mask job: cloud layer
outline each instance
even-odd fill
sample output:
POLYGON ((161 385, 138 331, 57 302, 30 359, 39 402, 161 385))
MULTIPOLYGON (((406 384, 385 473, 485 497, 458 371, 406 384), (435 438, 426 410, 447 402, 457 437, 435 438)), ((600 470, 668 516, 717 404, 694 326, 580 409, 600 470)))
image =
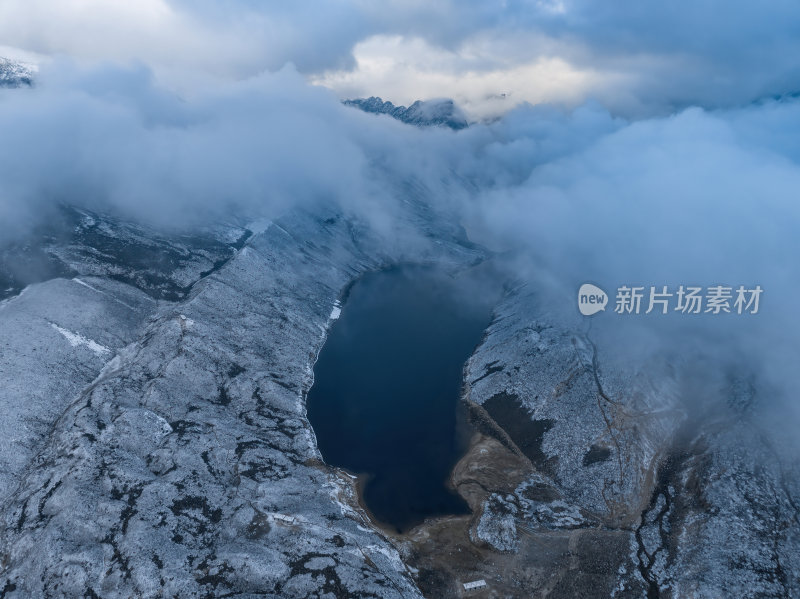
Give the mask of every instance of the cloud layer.
POLYGON ((291 206, 331 203, 369 223, 391 243, 397 240, 394 217, 411 183, 438 209, 465 224, 475 239, 515 252, 519 275, 547 286, 555 298, 568 298, 587 279, 612 289, 620 285, 761 285, 765 290, 761 316, 647 320, 647 342, 669 340, 673 348, 700 342, 721 356, 743 355, 772 381, 793 382, 800 328, 793 308, 800 291, 794 264, 800 215, 795 193, 800 186, 800 104, 791 96, 800 90, 800 7, 784 1, 757 8, 750 3, 679 2, 638 8, 622 2, 547 1, 453 2, 445 0, 371 3, 361 0, 281 5, 242 0, 230 3, 150 0, 126 6, 93 0, 68 0, 62 3, 9 0, 0 6, 0 39, 26 57, 38 57, 42 68, 34 89, 0 90, 0 241, 22 236, 58 203, 70 203, 181 227, 237 214, 272 217, 291 206), (418 129, 340 105, 339 97, 373 94, 404 102, 419 98, 455 95, 476 118, 501 116, 459 132, 418 129))
POLYGON ((475 118, 500 115, 522 102, 557 102, 577 106, 589 97, 598 100, 616 113, 631 116, 663 114, 690 106, 731 107, 767 97, 800 91, 800 9, 794 1, 782 0, 762 6, 740 0, 722 3, 705 0, 639 5, 616 1, 599 3, 582 0, 514 0, 501 2, 392 0, 378 4, 361 0, 280 3, 167 0, 144 0, 134 3, 110 3, 103 0, 6 0, 0 7, 0 38, 4 45, 43 57, 65 55, 82 60, 138 61, 149 65, 165 80, 182 84, 200 77, 247 78, 265 70, 276 71, 290 61, 303 74, 334 89, 341 96, 381 95, 398 103, 446 95, 458 99, 475 118))
MULTIPOLYGON (((182 99, 158 84, 148 69, 107 67, 85 70, 63 61, 44 68, 34 89, 5 90, 0 97, 0 211, 5 239, 20 235, 59 202, 112 211, 169 226, 190 226, 235 214, 271 218, 290 207, 326 203, 336 205, 396 240, 393 224, 411 181, 432 205, 465 225, 476 240, 521 254, 529 267, 553 277, 553 286, 567 297, 586 279, 606 285, 761 284, 766 290, 766 308, 781 322, 792 321, 792 299, 800 290, 793 276, 792 257, 800 254, 794 231, 800 229, 800 211, 795 196, 800 184, 800 143, 792 133, 800 128, 800 103, 792 100, 767 102, 730 110, 686 109, 672 116, 633 120, 617 117, 595 102, 570 110, 544 106, 522 106, 495 122, 459 131, 418 128, 342 106, 333 93, 309 84, 292 68, 225 85, 182 99)), ((756 326, 739 319, 735 326, 756 326)))

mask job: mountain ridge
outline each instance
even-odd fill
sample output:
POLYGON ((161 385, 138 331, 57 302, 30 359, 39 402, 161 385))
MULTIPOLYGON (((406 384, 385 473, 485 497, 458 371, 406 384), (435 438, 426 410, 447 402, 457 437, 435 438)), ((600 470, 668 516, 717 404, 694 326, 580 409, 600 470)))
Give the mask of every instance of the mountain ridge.
POLYGON ((366 98, 343 100, 344 105, 356 107, 365 112, 377 114, 386 114, 399 121, 421 127, 442 126, 455 130, 460 130, 468 127, 468 122, 464 114, 452 99, 417 100, 409 106, 396 105, 377 96, 366 98))
POLYGON ((25 86, 30 87, 33 83, 33 69, 31 66, 2 57, 0 57, 0 87, 15 88, 25 86))

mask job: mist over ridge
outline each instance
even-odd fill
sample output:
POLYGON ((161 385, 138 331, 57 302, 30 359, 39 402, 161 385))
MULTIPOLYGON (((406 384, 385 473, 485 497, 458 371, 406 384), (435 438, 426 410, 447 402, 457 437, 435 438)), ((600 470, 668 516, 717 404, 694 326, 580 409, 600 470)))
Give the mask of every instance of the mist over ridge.
POLYGON ((759 284, 766 289, 764 313, 750 320, 700 318, 697 322, 678 322, 679 328, 704 332, 707 326, 746 337, 758 353, 779 351, 780 363, 795 351, 785 332, 798 333, 792 299, 800 290, 792 269, 800 214, 794 194, 800 183, 800 144, 787 133, 800 125, 800 103, 791 98, 764 101, 729 110, 688 109, 666 117, 626 120, 593 101, 573 109, 524 105, 489 123, 475 122, 459 132, 440 127, 417 127, 342 105, 332 93, 308 83, 291 67, 181 97, 160 83, 147 67, 98 66, 86 69, 65 60, 43 68, 34 87, 2 91, 0 119, 4 142, 0 148, 0 209, 4 240, 18 239, 61 204, 114 213, 172 229, 198 226, 234 216, 245 219, 273 218, 294 207, 332 206, 372 227, 391 244, 423 244, 413 232, 395 230, 393 216, 404 199, 404 183, 414 182, 433 209, 464 225, 476 241, 516 253, 521 276, 548 280, 546 287, 565 299, 586 278, 609 285, 759 284))
POLYGON ((5 0, 0 3, 0 455, 0 597, 220 596, 441 598, 504 597, 691 599, 789 597, 800 593, 800 373, 800 277, 800 9, 795 2, 690 1, 646 5, 578 0, 412 0, 267 3, 250 0, 144 0, 131 4, 94 0, 5 0))

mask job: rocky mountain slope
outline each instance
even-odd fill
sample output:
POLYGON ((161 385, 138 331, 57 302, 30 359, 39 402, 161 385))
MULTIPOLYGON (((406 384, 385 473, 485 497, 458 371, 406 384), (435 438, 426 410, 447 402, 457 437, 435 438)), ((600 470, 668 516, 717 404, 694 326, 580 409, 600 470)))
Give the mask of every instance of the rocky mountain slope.
POLYGON ((473 541, 516 556, 531 566, 512 591, 513 596, 563 597, 788 597, 800 595, 800 528, 798 520, 798 472, 790 450, 779 450, 757 417, 759 400, 753 387, 731 376, 719 405, 710 386, 704 394, 692 377, 691 359, 621 366, 605 364, 602 350, 587 333, 562 327, 530 290, 520 289, 506 297, 484 341, 467 364, 468 400, 491 425, 483 430, 530 464, 503 488, 487 492, 471 529, 473 541))
POLYGON ((453 484, 471 506, 473 514, 427 522, 404 536, 386 533, 361 510, 353 479, 323 463, 303 405, 314 363, 347 285, 365 272, 398 263, 434 261, 458 270, 488 257, 421 201, 409 200, 395 225, 415 242, 389 247, 365 225, 330 208, 291 212, 272 222, 236 222, 188 234, 169 234, 85 211, 64 208, 61 223, 4 249, 1 259, 5 298, 0 306, 2 438, 0 445, 0 597, 461 597, 464 582, 482 578, 489 584, 474 597, 790 597, 800 594, 799 479, 794 460, 776 445, 756 417, 760 397, 751 385, 732 378, 722 407, 698 400, 685 363, 672 359, 624 366, 607 360, 609 348, 540 305, 534 283, 510 289, 465 370, 465 400, 474 432, 470 449, 453 472, 453 484))
MULTIPOLYGON (((144 276, 122 264, 103 275, 97 262, 89 264, 94 275, 55 279, 32 285, 2 304, 0 315, 7 336, 2 356, 3 396, 8 430, 3 473, 2 597, 52 596, 153 597, 157 596, 392 597, 420 596, 408 572, 392 545, 353 510, 352 490, 346 478, 323 465, 304 411, 304 395, 312 381, 312 363, 323 341, 335 302, 348 282, 363 271, 411 256, 383 254, 375 241, 335 213, 319 216, 298 213, 248 232, 248 240, 211 269, 199 272, 180 262, 187 274, 167 301, 154 273, 144 276)), ((414 258, 466 264, 478 258, 477 252, 445 238, 414 258)), ((120 248, 132 249, 138 238, 129 227, 86 214, 120 248)), ((77 247, 70 241, 57 255, 93 255, 91 245, 77 247)), ((182 254, 182 242, 162 241, 162 250, 182 254)), ((166 269, 163 279, 176 280, 176 270, 166 269)), ((240 229, 224 233, 228 239, 240 238, 240 229)))

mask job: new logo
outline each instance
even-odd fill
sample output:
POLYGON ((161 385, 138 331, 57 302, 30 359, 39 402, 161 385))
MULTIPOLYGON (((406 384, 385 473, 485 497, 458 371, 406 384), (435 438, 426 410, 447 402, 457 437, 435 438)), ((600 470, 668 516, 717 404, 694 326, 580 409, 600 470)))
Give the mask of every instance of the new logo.
POLYGON ((599 312, 604 310, 608 302, 608 295, 601 288, 589 283, 585 283, 579 288, 578 295, 578 306, 582 315, 587 316, 591 316, 599 312))

